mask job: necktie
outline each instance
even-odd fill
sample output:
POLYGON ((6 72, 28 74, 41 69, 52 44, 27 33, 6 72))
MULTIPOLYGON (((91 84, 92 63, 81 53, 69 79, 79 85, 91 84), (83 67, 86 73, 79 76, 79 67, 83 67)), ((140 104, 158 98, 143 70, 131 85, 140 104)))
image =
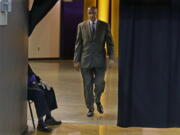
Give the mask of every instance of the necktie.
POLYGON ((95 33, 95 23, 93 21, 92 26, 92 34, 94 37, 95 33))

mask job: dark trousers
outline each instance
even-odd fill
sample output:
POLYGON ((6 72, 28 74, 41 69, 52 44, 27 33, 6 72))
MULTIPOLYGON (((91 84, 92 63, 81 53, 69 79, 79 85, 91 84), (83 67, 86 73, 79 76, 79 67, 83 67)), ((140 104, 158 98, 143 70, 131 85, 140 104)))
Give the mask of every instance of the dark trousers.
POLYGON ((28 100, 32 100, 35 104, 35 106, 38 118, 42 117, 47 114, 48 114, 53 110, 57 108, 57 104, 54 91, 52 87, 50 91, 49 91, 41 88, 41 87, 36 84, 32 84, 28 86, 28 100))
POLYGON ((81 72, 83 80, 84 88, 84 94, 86 105, 88 109, 94 109, 94 100, 97 103, 99 103, 101 98, 102 93, 104 92, 105 84, 104 78, 106 69, 105 67, 101 68, 81 68, 81 72), (95 100, 94 98, 95 96, 95 100))

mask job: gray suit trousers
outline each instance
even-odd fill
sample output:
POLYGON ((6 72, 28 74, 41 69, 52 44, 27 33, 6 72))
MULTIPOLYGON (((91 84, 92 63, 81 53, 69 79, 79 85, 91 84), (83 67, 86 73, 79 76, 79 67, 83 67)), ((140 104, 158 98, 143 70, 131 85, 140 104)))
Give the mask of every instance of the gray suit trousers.
POLYGON ((97 103, 99 103, 101 98, 102 93, 104 92, 105 84, 104 78, 106 69, 106 67, 97 68, 95 67, 93 68, 81 68, 81 72, 83 80, 84 88, 84 94, 86 105, 88 109, 94 109, 94 100, 97 103))

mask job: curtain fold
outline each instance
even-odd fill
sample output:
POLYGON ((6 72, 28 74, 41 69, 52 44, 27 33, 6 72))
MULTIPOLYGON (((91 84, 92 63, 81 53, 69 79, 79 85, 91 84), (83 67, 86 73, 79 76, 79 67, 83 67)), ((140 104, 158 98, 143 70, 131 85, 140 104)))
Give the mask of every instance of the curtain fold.
POLYGON ((119 61, 119 98, 118 121, 118 126, 127 127, 180 127, 180 52, 180 5, 178 0, 121 0, 120 9, 121 9, 120 24, 120 47, 119 52, 120 56, 119 61))

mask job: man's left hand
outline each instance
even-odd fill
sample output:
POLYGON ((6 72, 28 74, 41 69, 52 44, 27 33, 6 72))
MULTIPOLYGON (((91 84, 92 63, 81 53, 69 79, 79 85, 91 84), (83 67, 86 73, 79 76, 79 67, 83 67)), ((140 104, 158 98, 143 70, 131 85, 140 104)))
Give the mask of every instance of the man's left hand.
POLYGON ((41 80, 40 81, 40 85, 44 88, 42 89, 47 89, 49 92, 51 89, 51 87, 45 82, 41 80))

